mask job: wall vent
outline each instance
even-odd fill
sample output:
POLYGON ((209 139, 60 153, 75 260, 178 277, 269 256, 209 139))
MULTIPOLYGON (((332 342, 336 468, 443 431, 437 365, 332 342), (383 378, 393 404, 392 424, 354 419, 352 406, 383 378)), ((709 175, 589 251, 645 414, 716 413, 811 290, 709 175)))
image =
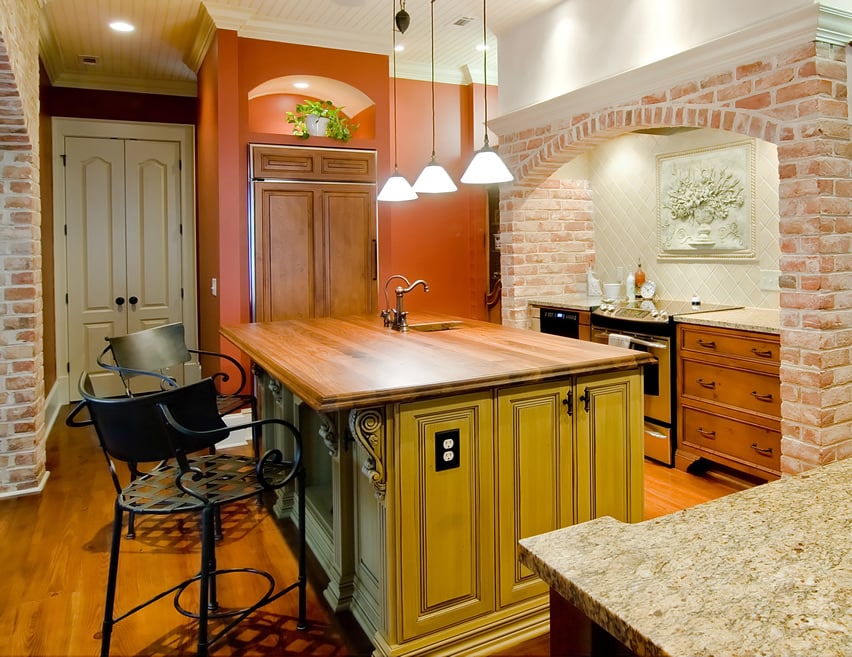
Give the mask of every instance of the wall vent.
POLYGON ((81 64, 89 66, 95 66, 99 64, 99 57, 91 55, 81 55, 77 57, 81 64))
POLYGON ((459 26, 465 26, 477 19, 470 17, 463 17, 465 16, 459 18, 452 22, 452 25, 459 26))

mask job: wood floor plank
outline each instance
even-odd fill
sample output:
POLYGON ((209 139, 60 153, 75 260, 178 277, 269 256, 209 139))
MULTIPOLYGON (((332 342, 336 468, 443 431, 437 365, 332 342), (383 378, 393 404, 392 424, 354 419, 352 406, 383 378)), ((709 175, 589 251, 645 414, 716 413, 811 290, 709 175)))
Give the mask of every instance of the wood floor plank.
MULTIPOLYGON (((66 428, 60 421, 49 436, 47 454, 48 482, 42 494, 0 501, 0 637, 0 657, 90 657, 99 651, 114 492, 105 462, 92 431, 66 428)), ((308 612, 311 628, 305 633, 296 629, 297 602, 295 594, 285 596, 254 615, 212 650, 211 657, 273 655, 347 655, 359 657, 371 654, 371 644, 349 614, 333 614, 320 593, 326 584, 319 568, 309 560, 310 586, 308 612)), ((117 605, 121 610, 198 570, 199 551, 195 518, 159 517, 137 517, 137 539, 122 540, 117 605)), ((292 524, 278 522, 267 510, 248 501, 242 509, 230 508, 224 513, 225 538, 216 549, 220 567, 251 565, 271 572, 278 581, 288 581, 295 576, 295 562, 285 542, 293 539, 292 524)), ((111 654, 119 657, 135 655, 174 656, 195 653, 195 624, 176 613, 170 599, 163 599, 142 612, 119 623, 114 629, 111 654)), ((650 463, 646 469, 646 517, 653 517, 734 491, 733 487, 650 463)), ((528 657, 549 654, 547 634, 500 654, 528 657)), ((259 582, 247 580, 232 584, 239 599, 258 594, 259 582)))

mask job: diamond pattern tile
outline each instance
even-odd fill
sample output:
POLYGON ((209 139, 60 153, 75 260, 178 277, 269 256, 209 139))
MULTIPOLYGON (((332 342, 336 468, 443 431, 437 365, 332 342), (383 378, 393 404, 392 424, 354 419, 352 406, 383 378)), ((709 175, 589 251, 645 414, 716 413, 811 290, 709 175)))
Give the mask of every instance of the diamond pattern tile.
POLYGON ((778 308, 778 290, 760 289, 763 279, 777 280, 779 256, 778 161, 776 147, 771 143, 755 141, 756 186, 754 202, 756 210, 755 259, 675 261, 657 259, 656 155, 742 141, 742 136, 717 130, 705 129, 667 136, 631 134, 606 142, 582 157, 586 162, 571 162, 556 176, 567 177, 585 169, 588 173, 594 199, 594 226, 596 253, 595 271, 602 282, 615 282, 617 267, 623 267, 625 274, 634 270, 640 260, 648 278, 657 284, 657 296, 662 298, 685 299, 697 294, 707 303, 729 303, 755 307, 778 308))

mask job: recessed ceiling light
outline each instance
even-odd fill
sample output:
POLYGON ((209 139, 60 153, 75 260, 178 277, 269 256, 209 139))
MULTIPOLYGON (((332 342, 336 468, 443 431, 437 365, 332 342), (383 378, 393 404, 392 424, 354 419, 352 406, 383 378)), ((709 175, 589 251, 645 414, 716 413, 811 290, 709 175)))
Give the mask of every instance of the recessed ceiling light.
POLYGON ((310 87, 309 83, 305 82, 294 82, 293 86, 298 89, 306 89, 310 87))
POLYGON ((131 32, 135 30, 135 28, 133 25, 123 21, 114 21, 109 24, 109 27, 115 31, 122 32, 131 32))
POLYGON ((394 48, 395 51, 397 52, 401 52, 405 50, 405 46, 402 44, 397 44, 394 48))
POLYGON ((475 49, 480 52, 484 51, 489 50, 489 46, 481 43, 475 46, 475 49))

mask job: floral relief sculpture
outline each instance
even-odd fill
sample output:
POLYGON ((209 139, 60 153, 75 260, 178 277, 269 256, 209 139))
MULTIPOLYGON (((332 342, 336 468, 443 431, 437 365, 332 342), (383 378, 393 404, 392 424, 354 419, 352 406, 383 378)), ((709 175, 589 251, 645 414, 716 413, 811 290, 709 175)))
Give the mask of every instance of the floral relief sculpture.
POLYGON ((703 255, 733 254, 738 257, 753 255, 748 251, 752 223, 750 219, 751 193, 750 167, 751 155, 749 144, 742 144, 735 147, 712 148, 658 157, 658 187, 659 243, 662 258, 667 254, 685 257, 697 253, 703 255))

